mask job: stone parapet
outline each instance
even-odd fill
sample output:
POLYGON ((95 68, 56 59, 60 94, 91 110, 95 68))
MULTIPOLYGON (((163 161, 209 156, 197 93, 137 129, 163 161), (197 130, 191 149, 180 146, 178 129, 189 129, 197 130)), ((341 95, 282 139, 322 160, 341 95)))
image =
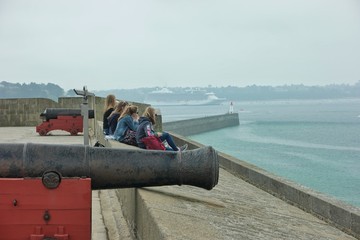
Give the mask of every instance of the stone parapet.
MULTIPOLYGON (((0 99, 0 127, 21 126, 35 126, 43 122, 39 115, 47 108, 65 108, 80 109, 83 102, 84 102, 83 97, 59 97, 57 102, 50 99, 42 98, 24 98, 4 99, 0 99)), ((87 101, 89 108, 95 110, 95 119, 101 121, 102 121, 102 118, 104 110, 105 98, 89 96, 87 101)), ((148 105, 142 103, 130 102, 139 106, 139 111, 141 114, 148 105)))
POLYGON ((7 126, 35 126, 42 122, 39 116, 41 112, 43 112, 45 108, 43 107, 45 106, 54 108, 58 106, 58 103, 50 99, 40 98, 24 98, 20 99, 0 99, 0 112, 1 110, 0 119, 0 126, 4 127, 7 126))
POLYGON ((1 112, 0 117, 0 126, 4 127, 7 126, 36 126, 42 122, 40 115, 46 108, 75 108, 80 109, 80 105, 83 99, 78 97, 74 97, 72 98, 59 98, 58 103, 50 99, 42 98, 29 98, 7 99, 0 99, 0 108, 1 112))

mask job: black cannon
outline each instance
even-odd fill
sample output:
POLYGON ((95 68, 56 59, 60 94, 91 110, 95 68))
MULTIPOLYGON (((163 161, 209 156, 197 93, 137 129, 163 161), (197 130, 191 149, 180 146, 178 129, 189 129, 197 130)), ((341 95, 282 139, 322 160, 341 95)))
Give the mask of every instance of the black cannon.
POLYGON ((39 144, 26 143, 28 144, 0 144, 0 178, 10 178, 41 177, 44 173, 49 172, 59 174, 60 177, 90 177, 92 180, 92 189, 104 189, 138 187, 170 185, 190 185, 210 190, 218 183, 219 167, 217 152, 211 147, 205 147, 193 150, 181 152, 171 152, 130 149, 99 148, 80 145, 61 145, 39 144))
MULTIPOLYGON (((63 108, 46 108, 40 115, 40 116, 44 121, 48 121, 51 119, 56 119, 60 116, 73 116, 71 117, 81 116, 81 109, 63 108)), ((89 118, 94 118, 94 110, 88 110, 89 118)))
POLYGON ((0 144, 0 215, 0 239, 73 239, 86 240, 91 239, 92 203, 92 190, 173 185, 190 185, 210 190, 218 183, 219 171, 218 155, 213 148, 208 147, 182 152, 152 151, 148 150, 103 148, 80 145, 56 145, 27 143, 25 144, 0 144))

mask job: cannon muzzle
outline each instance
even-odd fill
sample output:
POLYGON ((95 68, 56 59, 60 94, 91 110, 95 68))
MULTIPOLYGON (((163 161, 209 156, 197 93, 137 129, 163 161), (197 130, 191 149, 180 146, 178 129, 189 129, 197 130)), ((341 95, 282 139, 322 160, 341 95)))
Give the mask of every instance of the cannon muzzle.
POLYGON ((91 177, 92 189, 107 189, 137 187, 159 186, 168 185, 190 185, 210 190, 218 183, 219 169, 218 155, 212 147, 203 147, 198 149, 181 152, 159 151, 152 151, 140 149, 128 149, 102 148, 79 145, 64 145, 24 143, 20 144, 11 143, 9 144, 0 144, 0 178, 28 178, 42 177, 45 172, 56 172, 62 177, 91 177))

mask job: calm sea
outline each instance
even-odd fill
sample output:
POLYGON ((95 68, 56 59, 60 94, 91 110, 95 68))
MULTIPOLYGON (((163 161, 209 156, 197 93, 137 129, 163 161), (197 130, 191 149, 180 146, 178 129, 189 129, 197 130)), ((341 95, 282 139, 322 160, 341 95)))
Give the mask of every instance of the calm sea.
MULTIPOLYGON (((244 102, 234 102, 234 112, 239 113, 240 126, 228 128, 191 136, 189 138, 204 144, 209 145, 220 151, 258 166, 281 177, 288 179, 356 206, 360 206, 360 99, 342 100, 303 100, 244 102)), ((222 114, 228 112, 229 104, 214 106, 157 106, 161 111, 164 122, 222 114)))

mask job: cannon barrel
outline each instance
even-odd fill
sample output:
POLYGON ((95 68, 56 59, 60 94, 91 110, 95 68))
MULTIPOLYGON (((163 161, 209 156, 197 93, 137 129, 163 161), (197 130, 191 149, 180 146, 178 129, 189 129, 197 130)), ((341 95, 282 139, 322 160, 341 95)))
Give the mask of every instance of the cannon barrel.
POLYGON ((91 177, 91 189, 107 189, 137 187, 172 185, 190 185, 210 190, 218 183, 219 169, 219 165, 217 152, 211 147, 203 147, 198 149, 181 152, 161 151, 152 151, 140 149, 126 149, 104 148, 76 145, 38 144, 30 143, 10 143, 6 144, 0 144, 0 178, 30 178, 41 177, 46 172, 54 172, 58 173, 63 177, 91 177))
MULTIPOLYGON (((41 117, 47 121, 51 119, 57 119, 59 115, 60 116, 81 116, 81 109, 62 108, 47 108, 40 114, 40 118, 41 117)), ((89 119, 94 118, 94 110, 88 110, 88 115, 89 119)))

